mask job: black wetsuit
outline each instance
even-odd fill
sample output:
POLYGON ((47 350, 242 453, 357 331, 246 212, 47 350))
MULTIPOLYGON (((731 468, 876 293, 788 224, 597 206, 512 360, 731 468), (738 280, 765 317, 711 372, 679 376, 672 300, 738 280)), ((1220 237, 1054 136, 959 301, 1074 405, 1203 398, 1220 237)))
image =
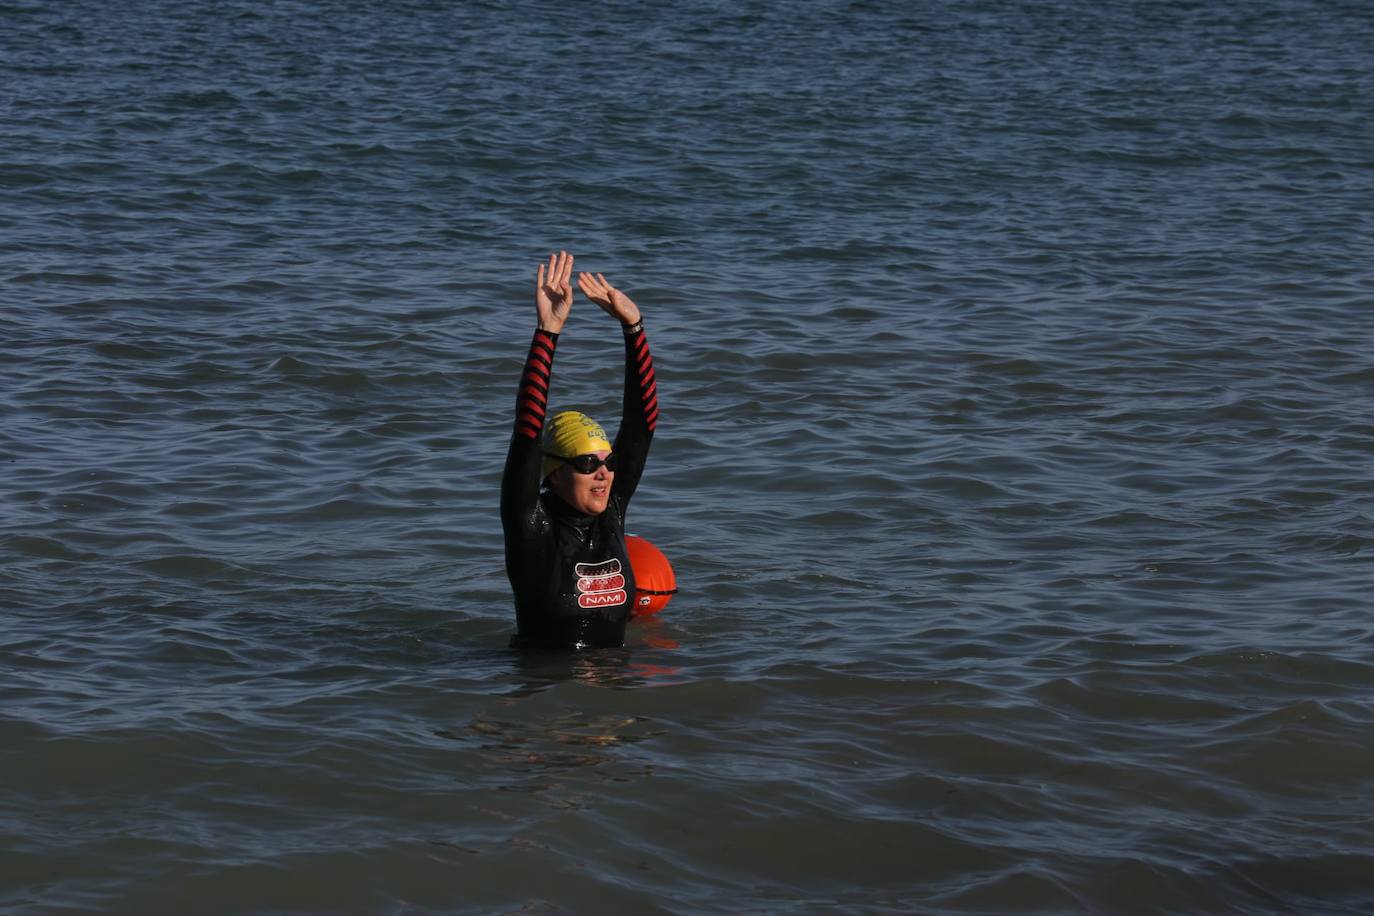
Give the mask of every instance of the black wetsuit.
POLYGON ((517 631, 511 645, 568 648, 622 646, 634 598, 634 580, 624 541, 624 515, 643 471, 658 414, 655 373, 642 323, 625 330, 626 362, 621 426, 613 444, 617 465, 607 509, 595 517, 580 513, 550 491, 540 489, 543 457, 541 441, 557 334, 536 330, 524 368, 517 401, 515 427, 504 471, 500 497, 507 572, 515 594, 517 631))

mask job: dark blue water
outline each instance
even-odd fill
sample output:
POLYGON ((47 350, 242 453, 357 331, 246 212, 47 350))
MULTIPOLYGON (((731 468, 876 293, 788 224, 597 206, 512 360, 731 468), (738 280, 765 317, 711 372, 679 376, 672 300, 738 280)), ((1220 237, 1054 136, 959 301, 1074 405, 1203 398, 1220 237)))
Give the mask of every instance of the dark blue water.
MULTIPOLYGON (((0 913, 904 912, 947 913, 1364 913, 1374 909, 1374 271, 1373 8, 1362 2, 1155 3, 831 2, 567 6, 543 2, 89 3, 0 2, 0 913), (626 290, 645 312, 664 413, 630 523, 672 557, 682 590, 660 618, 633 625, 625 650, 525 659, 505 649, 514 622, 495 506, 520 365, 532 330, 535 264, 561 247, 626 290)), ((615 424, 620 403, 620 332, 583 298, 560 341, 553 400, 615 424)))

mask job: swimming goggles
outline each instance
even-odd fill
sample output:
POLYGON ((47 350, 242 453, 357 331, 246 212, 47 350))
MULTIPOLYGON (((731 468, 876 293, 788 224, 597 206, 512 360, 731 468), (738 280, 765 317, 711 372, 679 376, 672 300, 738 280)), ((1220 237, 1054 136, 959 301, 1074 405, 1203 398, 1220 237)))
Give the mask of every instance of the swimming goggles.
POLYGON ((602 459, 593 454, 584 454, 570 458, 544 453, 549 457, 571 466, 576 473, 584 475, 591 475, 604 465, 609 472, 616 472, 618 464, 617 454, 612 453, 602 459))

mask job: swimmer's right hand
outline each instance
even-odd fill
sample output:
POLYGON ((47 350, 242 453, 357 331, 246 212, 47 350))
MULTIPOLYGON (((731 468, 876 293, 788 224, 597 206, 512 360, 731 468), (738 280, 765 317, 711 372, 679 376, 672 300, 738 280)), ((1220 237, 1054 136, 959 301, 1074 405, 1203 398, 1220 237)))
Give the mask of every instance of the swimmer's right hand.
POLYGON ((540 263, 537 276, 536 305, 539 329, 559 334, 570 312, 573 296, 570 282, 574 257, 563 250, 555 254, 551 254, 547 266, 540 263))

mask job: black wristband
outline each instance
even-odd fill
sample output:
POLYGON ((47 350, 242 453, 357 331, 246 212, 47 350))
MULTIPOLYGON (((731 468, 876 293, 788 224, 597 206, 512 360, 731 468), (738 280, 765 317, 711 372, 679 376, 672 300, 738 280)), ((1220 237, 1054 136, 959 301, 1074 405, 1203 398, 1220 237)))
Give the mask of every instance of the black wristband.
POLYGON ((641 319, 632 324, 622 324, 622 329, 626 337, 642 332, 644 328, 643 320, 641 319))

